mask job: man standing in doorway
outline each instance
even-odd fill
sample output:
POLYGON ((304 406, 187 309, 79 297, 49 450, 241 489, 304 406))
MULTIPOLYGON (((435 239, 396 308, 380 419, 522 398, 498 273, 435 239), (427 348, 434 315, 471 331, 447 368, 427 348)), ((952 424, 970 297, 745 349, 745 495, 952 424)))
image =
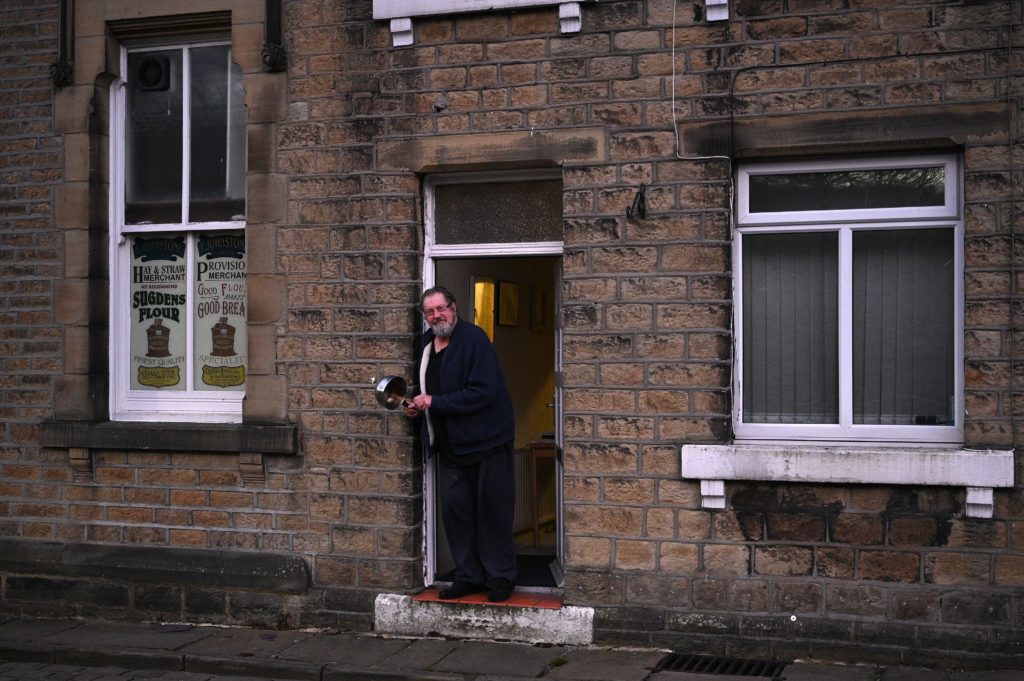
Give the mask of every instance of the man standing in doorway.
POLYGON ((406 407, 407 417, 422 417, 422 434, 431 454, 439 457, 438 475, 443 523, 456 567, 453 584, 440 592, 441 598, 452 599, 487 590, 489 602, 507 601, 515 587, 516 567, 513 528, 515 495, 514 418, 512 404, 495 351, 484 330, 458 317, 455 298, 445 287, 435 287, 424 291, 419 302, 430 329, 424 334, 419 373, 421 392, 406 407))

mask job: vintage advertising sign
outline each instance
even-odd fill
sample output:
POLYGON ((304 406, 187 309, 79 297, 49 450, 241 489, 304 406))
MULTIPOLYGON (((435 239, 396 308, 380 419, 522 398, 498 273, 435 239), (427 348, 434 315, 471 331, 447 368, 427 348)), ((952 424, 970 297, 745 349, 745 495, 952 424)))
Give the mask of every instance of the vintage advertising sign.
POLYGON ((240 232, 197 235, 195 240, 194 359, 195 390, 244 390, 247 341, 246 330, 246 271, 244 234, 240 232))
POLYGON ((134 236, 132 247, 131 280, 131 326, 130 341, 131 363, 131 390, 186 390, 184 371, 187 348, 187 299, 186 242, 184 236, 171 234, 151 237, 134 236))

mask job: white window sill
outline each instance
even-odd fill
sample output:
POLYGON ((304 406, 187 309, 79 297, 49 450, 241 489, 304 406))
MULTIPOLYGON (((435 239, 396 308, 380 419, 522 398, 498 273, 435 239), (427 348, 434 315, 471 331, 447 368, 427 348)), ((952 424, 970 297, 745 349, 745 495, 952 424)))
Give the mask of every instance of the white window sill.
POLYGON ((402 17, 447 14, 544 6, 563 4, 567 0, 373 0, 373 19, 389 19, 402 17))
MULTIPOLYGON (((412 21, 413 17, 558 5, 560 32, 564 34, 579 33, 582 28, 582 13, 579 2, 567 2, 563 0, 373 0, 373 18, 377 20, 389 19, 393 47, 409 46, 415 42, 412 21)), ((728 0, 706 0, 706 17, 708 21, 723 21, 729 19, 728 0)))
MULTIPOLYGON (((501 9, 510 9, 580 3, 568 3, 564 0, 373 0, 373 19, 391 19, 404 17, 430 15, 485 11, 501 9)), ((705 0, 705 6, 708 21, 728 20, 728 0, 705 0)))
POLYGON ((993 514, 993 488, 1012 487, 1014 483, 1014 451, 957 449, 953 448, 900 447, 755 444, 746 443, 729 445, 686 445, 681 448, 682 478, 700 479, 703 508, 725 508, 724 481, 729 480, 853 484, 879 484, 965 487, 967 492, 967 517, 991 518, 993 514))
POLYGON ((408 46, 414 44, 413 17, 494 10, 559 5, 559 27, 562 34, 579 33, 582 27, 582 13, 579 2, 567 2, 563 0, 373 0, 373 19, 389 19, 393 46, 398 47, 408 46))

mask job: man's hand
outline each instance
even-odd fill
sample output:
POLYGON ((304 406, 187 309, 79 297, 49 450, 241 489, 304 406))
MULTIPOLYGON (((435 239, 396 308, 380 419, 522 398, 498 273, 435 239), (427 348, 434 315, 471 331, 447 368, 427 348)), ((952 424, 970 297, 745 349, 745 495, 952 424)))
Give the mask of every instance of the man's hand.
POLYGON ((420 412, 424 411, 430 407, 432 400, 430 395, 425 394, 421 394, 414 397, 412 401, 416 408, 420 412))
POLYGON ((403 402, 403 404, 405 415, 410 418, 415 418, 419 417, 421 413, 411 401, 407 400, 403 402))

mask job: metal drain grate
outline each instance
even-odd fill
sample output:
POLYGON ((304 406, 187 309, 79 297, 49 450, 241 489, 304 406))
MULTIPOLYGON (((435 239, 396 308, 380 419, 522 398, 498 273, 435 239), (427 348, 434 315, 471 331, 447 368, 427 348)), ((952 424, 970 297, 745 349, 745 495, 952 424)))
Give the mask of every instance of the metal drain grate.
POLYGON ((778 661, 754 660, 729 657, 671 653, 658 662, 653 671, 673 671, 725 675, 778 678, 787 663, 778 661))

